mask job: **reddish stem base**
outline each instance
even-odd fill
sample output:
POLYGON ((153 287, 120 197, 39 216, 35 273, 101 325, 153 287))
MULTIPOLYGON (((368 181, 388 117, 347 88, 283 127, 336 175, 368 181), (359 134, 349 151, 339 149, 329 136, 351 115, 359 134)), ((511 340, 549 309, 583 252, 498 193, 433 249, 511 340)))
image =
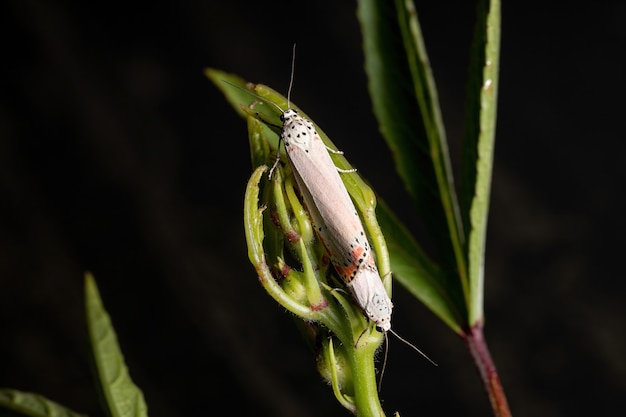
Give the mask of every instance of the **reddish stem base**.
POLYGON ((495 417, 512 417, 501 382, 484 338, 482 321, 471 327, 464 336, 464 340, 467 345, 481 376, 490 400, 494 413, 495 417))

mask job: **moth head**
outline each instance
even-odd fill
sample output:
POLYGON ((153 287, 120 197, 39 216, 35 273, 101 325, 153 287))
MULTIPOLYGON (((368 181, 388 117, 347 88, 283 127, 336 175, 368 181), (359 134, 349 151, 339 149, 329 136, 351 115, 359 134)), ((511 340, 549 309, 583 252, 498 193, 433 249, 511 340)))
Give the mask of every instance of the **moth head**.
POLYGON ((385 318, 376 323, 376 328, 379 332, 384 333, 385 333, 391 329, 391 325, 390 321, 385 318))
POLYGON ((298 115, 297 111, 293 109, 288 109, 282 113, 280 117, 281 122, 283 122, 283 123, 293 117, 298 115))

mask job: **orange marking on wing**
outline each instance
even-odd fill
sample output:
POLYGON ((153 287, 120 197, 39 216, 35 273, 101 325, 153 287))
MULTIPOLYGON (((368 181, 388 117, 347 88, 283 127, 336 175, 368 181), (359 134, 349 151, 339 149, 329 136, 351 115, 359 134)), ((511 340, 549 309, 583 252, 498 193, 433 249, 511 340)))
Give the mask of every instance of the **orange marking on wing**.
POLYGON ((358 259, 362 257, 362 256, 366 251, 362 246, 358 246, 360 247, 355 248, 352 252, 353 259, 356 261, 358 259))
POLYGON ((357 266, 354 264, 349 265, 346 267, 341 266, 334 264, 335 269, 340 276, 346 284, 352 281, 352 280, 357 269, 357 266))

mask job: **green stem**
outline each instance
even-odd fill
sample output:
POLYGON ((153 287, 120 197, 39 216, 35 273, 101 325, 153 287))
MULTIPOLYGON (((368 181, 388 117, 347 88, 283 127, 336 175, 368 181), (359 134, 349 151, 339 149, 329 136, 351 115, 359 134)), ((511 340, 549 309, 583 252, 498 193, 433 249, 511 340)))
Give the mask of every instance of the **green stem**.
POLYGON ((374 356, 378 345, 375 343, 369 343, 364 346, 360 346, 352 350, 352 355, 348 355, 348 358, 351 363, 351 368, 353 372, 353 378, 355 401, 357 408, 359 417, 381 417, 385 416, 379 400, 378 389, 376 382, 376 372, 374 364, 374 356))

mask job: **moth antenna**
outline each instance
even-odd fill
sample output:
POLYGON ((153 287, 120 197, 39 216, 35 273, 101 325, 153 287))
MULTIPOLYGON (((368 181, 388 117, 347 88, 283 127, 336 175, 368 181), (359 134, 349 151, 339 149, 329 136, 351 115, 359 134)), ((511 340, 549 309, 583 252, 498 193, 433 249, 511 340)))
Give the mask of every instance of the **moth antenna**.
POLYGON ((388 354, 389 346, 387 332, 384 332, 385 340, 385 347, 383 363, 381 368, 378 385, 378 392, 380 392, 382 385, 382 381, 384 373, 386 366, 388 354))
POLYGON ((249 90, 230 82, 225 80, 220 80, 223 82, 229 85, 247 93, 254 97, 259 99, 262 102, 266 102, 272 105, 278 109, 280 113, 283 113, 283 110, 275 103, 271 101, 265 99, 257 94, 256 94, 249 90))
POLYGON ((403 338, 398 334, 391 329, 387 330, 402 342, 403 342, 412 348, 431 363, 435 366, 439 365, 436 363, 424 353, 414 345, 408 341, 403 338))
POLYGON ((290 109, 291 100, 290 99, 293 83, 294 79, 295 67, 295 57, 296 45, 295 43, 293 44, 292 57, 291 70, 289 86, 288 85, 287 99, 288 109, 290 109))

